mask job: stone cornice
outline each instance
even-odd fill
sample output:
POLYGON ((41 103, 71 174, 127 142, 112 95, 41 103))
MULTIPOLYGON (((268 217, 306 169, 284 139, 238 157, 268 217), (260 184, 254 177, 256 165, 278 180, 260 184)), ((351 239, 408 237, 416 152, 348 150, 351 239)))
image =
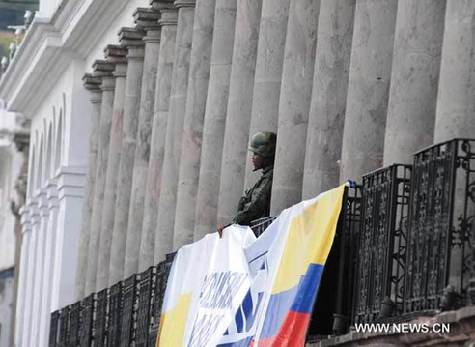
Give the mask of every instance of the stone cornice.
POLYGON ((138 29, 146 31, 153 30, 157 30, 159 27, 158 21, 160 17, 159 11, 153 8, 138 8, 133 14, 136 25, 138 29))
POLYGON ((196 1, 194 0, 177 0, 174 2, 174 6, 177 8, 184 8, 195 7, 196 3, 196 1))
POLYGON ((96 46, 102 35, 110 26, 127 4, 128 0, 77 0, 73 1, 64 1, 52 18, 48 19, 38 17, 34 19, 7 71, 0 82, 0 98, 7 102, 8 109, 24 114, 27 118, 31 118, 47 94, 54 86, 61 75, 74 59, 85 59, 96 46))
POLYGON ((116 45, 110 44, 104 48, 104 53, 106 61, 115 64, 126 64, 127 62, 126 58, 127 54, 127 48, 124 47, 120 45, 116 45))

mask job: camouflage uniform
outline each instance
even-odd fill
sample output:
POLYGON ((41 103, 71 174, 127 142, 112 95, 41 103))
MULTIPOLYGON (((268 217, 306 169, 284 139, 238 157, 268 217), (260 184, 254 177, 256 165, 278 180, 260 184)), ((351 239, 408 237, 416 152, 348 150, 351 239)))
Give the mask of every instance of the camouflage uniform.
POLYGON ((253 187, 246 191, 244 196, 239 201, 237 215, 234 217, 233 222, 241 225, 249 225, 251 221, 255 220, 259 218, 269 216, 271 193, 273 174, 273 164, 263 169, 262 175, 253 187))
POLYGON ((267 159, 268 165, 263 168, 263 172, 261 177, 251 189, 245 191, 245 195, 239 200, 237 215, 234 217, 233 222, 241 225, 249 225, 251 221, 264 217, 269 216, 271 193, 273 174, 273 159, 275 154, 276 134, 269 132, 258 132, 252 137, 249 150, 263 158, 267 159))

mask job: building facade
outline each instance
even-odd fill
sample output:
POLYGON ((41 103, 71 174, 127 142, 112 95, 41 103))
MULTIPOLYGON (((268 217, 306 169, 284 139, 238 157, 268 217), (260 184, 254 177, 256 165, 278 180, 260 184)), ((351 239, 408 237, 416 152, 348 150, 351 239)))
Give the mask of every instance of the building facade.
POLYGON ((166 254, 215 230, 217 224, 231 221, 243 190, 258 179, 247 157, 247 148, 252 133, 262 130, 278 133, 270 214, 277 215, 281 210, 350 179, 358 181, 366 173, 395 163, 410 164, 413 153, 429 145, 459 137, 475 137, 474 1, 466 0, 105 0, 40 1, 40 9, 0 82, 0 98, 6 103, 6 109, 30 121, 26 201, 21 210, 22 239, 15 327, 15 346, 47 346, 50 312, 109 286, 164 259, 166 254))

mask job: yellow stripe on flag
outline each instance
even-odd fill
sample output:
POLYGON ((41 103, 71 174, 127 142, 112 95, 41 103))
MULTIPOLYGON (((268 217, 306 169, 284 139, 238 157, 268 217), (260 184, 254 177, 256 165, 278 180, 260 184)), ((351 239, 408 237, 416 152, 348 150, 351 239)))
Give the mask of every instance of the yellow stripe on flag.
POLYGON ((161 317, 159 333, 157 339, 156 347, 177 347, 183 345, 184 334, 186 322, 188 317, 188 313, 192 296, 192 293, 181 295, 175 307, 171 310, 163 314, 161 317))
POLYGON ((290 224, 286 243, 272 291, 272 294, 274 294, 286 291, 298 285, 300 279, 307 271, 308 267, 311 263, 324 265, 332 245, 341 208, 345 188, 345 184, 325 193, 314 203, 304 209, 303 213, 293 218, 290 224))

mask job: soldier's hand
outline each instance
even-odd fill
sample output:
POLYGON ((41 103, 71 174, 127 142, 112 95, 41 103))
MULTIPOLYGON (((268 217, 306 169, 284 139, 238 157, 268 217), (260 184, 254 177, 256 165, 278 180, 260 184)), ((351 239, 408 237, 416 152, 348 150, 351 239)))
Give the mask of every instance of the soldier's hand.
POLYGON ((218 224, 217 229, 218 234, 220 239, 222 238, 222 234, 224 227, 222 224, 218 224))

